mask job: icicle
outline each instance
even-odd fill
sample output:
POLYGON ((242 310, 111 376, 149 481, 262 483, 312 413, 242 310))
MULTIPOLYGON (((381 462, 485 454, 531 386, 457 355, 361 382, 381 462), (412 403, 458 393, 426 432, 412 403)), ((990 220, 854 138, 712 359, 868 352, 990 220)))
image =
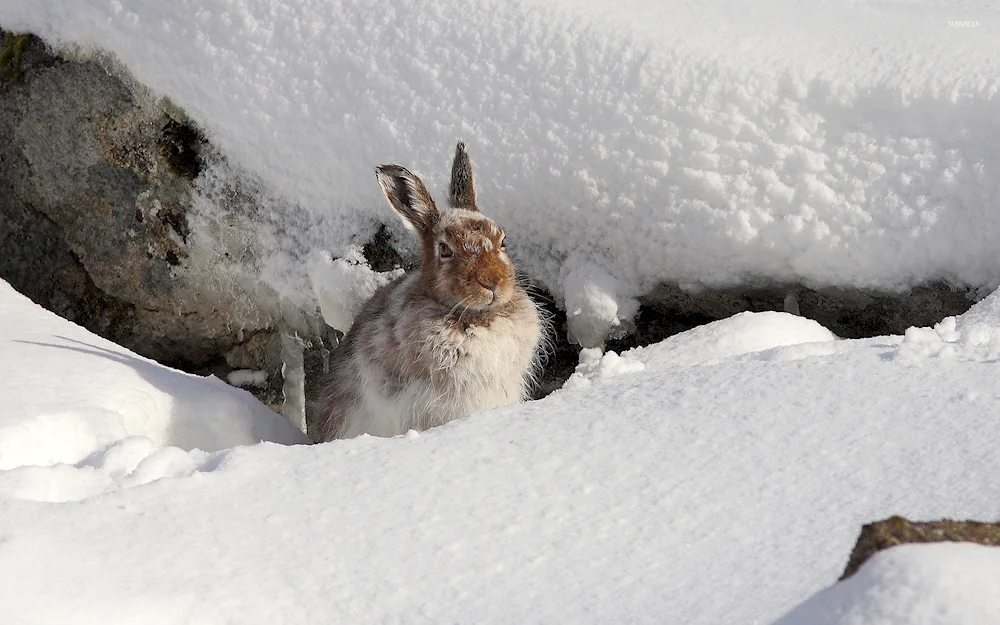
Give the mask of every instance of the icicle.
POLYGON ((784 299, 784 312, 795 315, 800 315, 799 303, 796 294, 789 292, 784 299))
POLYGON ((294 426, 304 433, 306 432, 305 404, 305 376, 303 355, 304 347, 303 341, 299 339, 295 332, 286 327, 280 329, 281 341, 281 352, 283 384, 283 402, 281 412, 294 426))

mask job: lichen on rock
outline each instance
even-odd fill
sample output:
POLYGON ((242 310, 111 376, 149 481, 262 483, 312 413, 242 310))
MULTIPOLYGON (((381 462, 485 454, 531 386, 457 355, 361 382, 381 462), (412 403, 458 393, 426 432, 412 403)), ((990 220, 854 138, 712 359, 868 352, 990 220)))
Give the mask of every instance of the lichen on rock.
POLYGON ((903 544, 943 542, 967 542, 990 546, 1000 546, 1000 523, 945 520, 930 522, 912 522, 901 516, 894 516, 887 519, 863 526, 860 534, 841 579, 845 579, 851 576, 872 556, 880 551, 903 544))
POLYGON ((17 34, 6 31, 3 35, 3 41, 0 47, 0 80, 5 80, 11 82, 16 82, 20 80, 23 72, 22 61, 23 54, 29 42, 30 35, 26 34, 17 34))

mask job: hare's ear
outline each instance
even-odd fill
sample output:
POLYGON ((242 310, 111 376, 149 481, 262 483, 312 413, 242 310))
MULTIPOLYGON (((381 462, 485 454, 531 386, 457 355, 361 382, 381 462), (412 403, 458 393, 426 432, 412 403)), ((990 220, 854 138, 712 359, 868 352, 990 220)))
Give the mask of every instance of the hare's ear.
POLYGON ((418 177, 400 165, 384 165, 376 168, 377 180, 389 203, 401 217, 406 228, 420 232, 428 232, 433 230, 439 218, 439 212, 424 184, 418 177))
POLYGON ((464 209, 472 211, 477 211, 476 197, 472 166, 464 142, 458 142, 456 149, 452 169, 449 193, 449 202, 451 207, 464 209))

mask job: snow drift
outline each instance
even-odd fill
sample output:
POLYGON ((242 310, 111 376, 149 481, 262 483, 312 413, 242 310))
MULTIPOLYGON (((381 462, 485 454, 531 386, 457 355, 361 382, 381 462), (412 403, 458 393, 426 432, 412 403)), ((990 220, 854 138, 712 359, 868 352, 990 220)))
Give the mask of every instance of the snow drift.
POLYGON ((39 307, 0 280, 0 412, 0 470, 22 466, 80 462, 128 437, 140 437, 144 442, 130 443, 135 450, 166 446, 213 451, 267 440, 285 443, 305 442, 303 435, 245 391, 238 390, 217 379, 197 377, 164 367, 99 337, 39 307))
POLYGON ((1000 4, 956 0, 842 3, 782 0, 754 4, 579 0, 365 1, 135 0, 79 0, 70 8, 55 0, 7 0, 0 5, 0 24, 79 49, 111 51, 142 82, 181 105, 208 133, 236 170, 214 169, 203 178, 203 217, 212 216, 219 181, 236 174, 261 185, 260 262, 246 269, 301 309, 315 310, 317 297, 308 278, 309 254, 318 248, 340 255, 372 233, 378 221, 394 224, 373 181, 372 167, 391 160, 412 168, 440 192, 456 139, 469 140, 484 208, 506 228, 522 268, 560 296, 567 258, 584 259, 620 281, 625 300, 664 280, 690 287, 733 284, 755 279, 891 289, 940 278, 981 286, 997 285, 1000 274, 1000 214, 994 209, 1000 160, 1000 111, 995 100, 1000 78, 1000 4))

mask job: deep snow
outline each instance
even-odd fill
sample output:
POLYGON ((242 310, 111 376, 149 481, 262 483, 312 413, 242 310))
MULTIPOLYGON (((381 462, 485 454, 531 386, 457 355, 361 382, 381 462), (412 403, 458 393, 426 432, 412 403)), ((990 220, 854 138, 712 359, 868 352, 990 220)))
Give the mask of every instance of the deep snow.
MULTIPOLYGON (((998 293, 962 317, 900 337, 838 341, 813 322, 783 313, 741 314, 619 357, 640 367, 609 366, 590 372, 587 383, 530 403, 479 414, 430 431, 391 439, 362 438, 313 446, 256 445, 211 453, 185 450, 142 435, 142 419, 90 420, 90 440, 65 427, 37 436, 15 424, 89 404, 107 406, 110 397, 153 395, 197 405, 203 420, 218 416, 211 409, 253 401, 241 391, 160 368, 161 383, 150 385, 139 359, 109 359, 101 349, 117 350, 5 290, 0 314, 3 343, 4 394, 0 443, 32 449, 0 477, 0 613, 16 624, 87 623, 541 622, 733 624, 769 623, 837 580, 862 523, 898 513, 915 519, 1000 517, 996 365, 1000 342, 982 338, 1000 328, 998 293), (55 348, 16 343, 20 330, 30 341, 65 336, 55 348), (115 378, 102 378, 102 368, 114 366, 115 378)), ((959 549, 930 552, 857 574, 886 590, 877 596, 857 584, 824 592, 795 614, 808 616, 830 602, 868 617, 827 621, 876 625, 878 614, 920 615, 905 603, 915 587, 962 624, 992 608, 986 599, 967 603, 933 568, 994 570, 998 551, 980 555, 959 549)), ((223 428, 191 430, 209 442, 228 432, 237 444, 260 415, 251 409, 231 412, 223 428)), ((126 413, 143 416, 144 404, 117 404, 126 413)))
MULTIPOLYGON (((420 173, 441 198, 455 140, 469 141, 484 209, 505 228, 522 269, 562 298, 563 279, 583 261, 601 268, 620 282, 620 297, 627 301, 664 279, 692 288, 761 278, 818 285, 899 288, 940 277, 990 287, 1000 284, 1000 214, 994 209, 1000 156, 1000 111, 995 100, 1000 78, 1000 4, 985 0, 855 1, 775 0, 759 3, 657 1, 525 0, 260 1, 256 0, 79 0, 70 7, 59 0, 6 0, 0 4, 0 24, 80 48, 110 50, 141 81, 180 105, 204 128, 233 165, 211 168, 202 181, 204 198, 191 220, 209 220, 222 209, 214 202, 233 190, 226 180, 241 176, 265 206, 247 233, 261 260, 232 274, 242 288, 259 280, 285 297, 291 310, 314 311, 322 285, 310 282, 309 261, 316 249, 339 256, 374 232, 379 220, 399 229, 380 196, 371 169, 382 162, 398 162, 420 173)), ((190 243, 211 250, 227 242, 209 240, 204 228, 190 243)))

